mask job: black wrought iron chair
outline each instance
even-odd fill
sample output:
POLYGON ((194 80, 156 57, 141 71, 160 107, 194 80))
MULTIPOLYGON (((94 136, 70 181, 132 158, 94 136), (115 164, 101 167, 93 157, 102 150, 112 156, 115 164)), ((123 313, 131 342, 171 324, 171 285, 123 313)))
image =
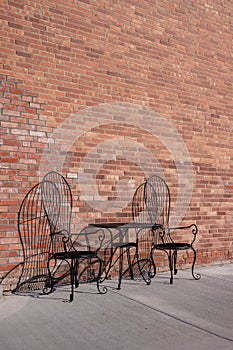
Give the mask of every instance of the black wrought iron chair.
POLYGON ((42 185, 42 189, 44 208, 47 215, 50 227, 52 244, 51 248, 51 252, 48 259, 48 267, 52 290, 56 283, 64 279, 67 275, 67 270, 64 266, 64 261, 68 266, 68 273, 70 277, 71 288, 70 301, 72 303, 74 296, 74 287, 77 288, 79 284, 79 264, 85 260, 93 260, 99 264, 99 270, 96 278, 97 288, 100 293, 106 293, 106 288, 100 289, 100 279, 102 268, 102 261, 98 255, 96 250, 91 250, 91 246, 87 246, 81 249, 75 249, 70 231, 71 227, 72 203, 72 195, 70 187, 65 177, 55 171, 51 171, 43 177, 42 185))
POLYGON ((41 182, 32 187, 24 198, 21 204, 18 214, 18 230, 23 251, 22 272, 16 287, 13 292, 18 294, 31 293, 46 292, 50 283, 47 267, 48 258, 49 258, 51 242, 50 235, 50 227, 46 213, 45 213, 42 199, 41 182))
MULTIPOLYGON (((198 231, 196 224, 191 224, 187 226, 175 227, 170 227, 169 224, 170 210, 171 200, 170 191, 168 186, 164 179, 157 175, 153 175, 147 179, 147 183, 153 186, 154 190, 152 194, 156 193, 157 211, 156 223, 162 224, 163 229, 158 230, 155 235, 155 240, 151 252, 153 259, 153 254, 155 250, 163 251, 167 254, 169 263, 170 275, 170 284, 174 283, 173 282, 173 274, 177 274, 177 255, 178 251, 191 250, 193 251, 192 275, 194 279, 198 280, 202 275, 194 273, 194 268, 196 260, 196 251, 193 245, 196 239, 198 231), (186 236, 184 241, 176 241, 171 233, 178 230, 185 230, 191 234, 189 241, 186 236)), ((154 263, 155 269, 156 273, 156 265, 154 263)))

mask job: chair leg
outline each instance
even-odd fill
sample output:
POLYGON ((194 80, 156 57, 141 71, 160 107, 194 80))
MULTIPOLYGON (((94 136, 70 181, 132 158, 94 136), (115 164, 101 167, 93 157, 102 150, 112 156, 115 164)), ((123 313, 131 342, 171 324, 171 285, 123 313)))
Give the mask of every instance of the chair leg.
POLYGON ((130 273, 130 277, 132 281, 134 279, 132 266, 131 263, 130 253, 130 249, 127 249, 127 253, 126 251, 127 256, 127 260, 130 273))
POLYGON ((101 258, 97 257, 97 258, 99 262, 99 269, 97 277, 97 289, 100 294, 105 294, 107 292, 107 288, 105 287, 103 287, 102 291, 100 288, 100 283, 101 283, 105 280, 101 280, 102 269, 102 265, 103 263, 101 258))
POLYGON ((123 248, 120 247, 119 250, 120 248, 119 264, 119 274, 118 285, 117 289, 120 290, 121 288, 122 273, 123 267, 123 248))
MULTIPOLYGON (((106 279, 111 279, 111 275, 109 274, 112 266, 113 255, 114 257, 115 252, 112 246, 110 249, 110 258, 107 263, 105 261, 104 264, 104 270, 103 272, 104 276, 99 280, 102 282, 106 279)), ((101 263, 102 265, 102 261, 101 259, 101 263)), ((102 270, 101 273, 102 275, 102 270)))
POLYGON ((201 276, 200 274, 195 274, 194 272, 194 268, 196 260, 196 253, 195 249, 191 246, 191 248, 194 254, 194 257, 192 267, 192 275, 194 279, 198 280, 202 277, 201 276))
POLYGON ((53 259, 51 258, 50 257, 47 263, 48 277, 49 280, 46 284, 43 290, 44 295, 45 294, 49 294, 53 291, 54 287, 53 277, 51 272, 50 269, 50 261, 53 259))
POLYGON ((99 261, 99 269, 97 277, 97 289, 99 292, 100 293, 101 293, 100 286, 99 287, 100 280, 102 269, 102 262, 100 258, 99 261))
POLYGON ((169 263, 170 273, 170 284, 173 284, 173 255, 170 249, 168 256, 169 263))
MULTIPOLYGON (((150 276, 150 272, 149 270, 148 277, 149 278, 145 278, 144 273, 143 275, 143 271, 140 265, 138 250, 138 246, 136 246, 136 255, 137 263, 139 271, 140 274, 147 285, 149 285, 151 282, 150 276)), ((150 262, 151 264, 151 261, 150 262)))
POLYGON ((76 259, 71 259, 70 266, 70 276, 71 288, 71 292, 69 301, 72 302, 74 298, 74 287, 76 276, 75 277, 76 269, 76 259))
POLYGON ((150 271, 149 277, 151 278, 155 277, 155 276, 157 272, 156 265, 154 261, 154 256, 153 258, 154 254, 154 247, 152 247, 150 253, 151 267, 152 265, 153 272, 150 271))
POLYGON ((79 268, 79 263, 78 259, 75 259, 74 268, 74 282, 75 288, 78 288, 79 284, 78 272, 79 268))
POLYGON ((176 266, 177 258, 177 251, 176 249, 173 253, 173 259, 174 273, 176 275, 178 270, 177 270, 176 266))

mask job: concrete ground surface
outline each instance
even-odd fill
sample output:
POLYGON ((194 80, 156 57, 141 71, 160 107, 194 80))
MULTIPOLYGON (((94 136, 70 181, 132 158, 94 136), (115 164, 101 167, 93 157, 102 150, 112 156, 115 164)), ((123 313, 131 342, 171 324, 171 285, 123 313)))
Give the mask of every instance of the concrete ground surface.
POLYGON ((52 294, 36 298, 12 295, 4 296, 0 304, 0 350, 62 350, 66 349, 85 350, 98 349, 107 350, 130 349, 187 350, 228 350, 233 349, 233 264, 225 264, 216 266, 197 268, 197 272, 201 273, 202 277, 198 282, 192 278, 190 269, 179 271, 175 277, 173 286, 169 284, 169 273, 161 273, 156 275, 149 286, 145 285, 143 281, 131 281, 123 280, 121 291, 116 290, 117 280, 108 281, 104 284, 108 287, 108 294, 102 295, 97 293, 95 284, 81 284, 75 294, 75 300, 71 303, 62 302, 69 297, 69 287, 60 287, 52 294))

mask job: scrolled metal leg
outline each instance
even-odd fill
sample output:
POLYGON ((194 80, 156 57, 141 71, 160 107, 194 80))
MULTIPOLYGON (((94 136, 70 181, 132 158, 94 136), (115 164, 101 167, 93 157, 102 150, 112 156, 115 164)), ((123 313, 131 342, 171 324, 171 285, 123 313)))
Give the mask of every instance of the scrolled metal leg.
POLYGON ((196 260, 196 253, 195 249, 191 246, 191 248, 194 254, 194 257, 192 267, 192 275, 194 279, 199 280, 201 277, 202 276, 198 273, 195 274, 194 272, 194 268, 196 260))
POLYGON ((50 258, 47 263, 48 277, 48 281, 46 281, 45 287, 43 289, 43 294, 49 294, 54 290, 54 286, 52 274, 50 270, 50 261, 54 258, 50 258))
POLYGON ((53 290, 53 282, 51 277, 49 275, 45 283, 45 285, 43 289, 43 294, 48 295, 46 294, 50 294, 53 290))
POLYGON ((143 271, 140 265, 138 254, 138 247, 136 247, 136 255, 137 263, 139 271, 140 274, 147 285, 148 285, 151 283, 150 274, 149 276, 150 272, 148 274, 148 278, 145 278, 143 271))
POLYGON ((153 254, 154 256, 154 248, 152 247, 150 252, 150 256, 151 264, 153 272, 151 270, 149 273, 149 277, 151 278, 155 277, 156 273, 157 273, 156 264, 155 265, 153 254))
POLYGON ((107 288, 104 286, 101 290, 100 287, 100 283, 104 282, 103 281, 102 279, 101 281, 102 265, 102 261, 98 256, 99 266, 99 270, 97 278, 97 290, 98 290, 100 294, 105 294, 107 292, 107 288))

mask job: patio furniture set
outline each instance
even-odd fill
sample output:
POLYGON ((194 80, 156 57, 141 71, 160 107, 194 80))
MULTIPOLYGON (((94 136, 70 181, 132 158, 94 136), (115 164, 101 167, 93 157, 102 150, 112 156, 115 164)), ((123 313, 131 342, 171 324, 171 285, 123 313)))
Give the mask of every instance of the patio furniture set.
POLYGON ((21 275, 13 293, 22 294, 41 289, 43 294, 48 294, 54 291, 59 283, 69 283, 71 287, 69 301, 72 302, 74 298, 74 290, 78 287, 81 280, 96 281, 98 292, 103 294, 108 291, 103 282, 111 276, 111 271, 117 267, 118 282, 117 289, 121 288, 122 278, 127 275, 132 280, 140 278, 147 284, 151 284, 151 279, 156 275, 155 251, 162 251, 166 253, 168 258, 170 274, 170 284, 173 284, 173 275, 177 273, 177 252, 183 250, 189 250, 193 251, 192 275, 195 279, 199 279, 201 275, 193 273, 196 260, 196 251, 193 246, 198 232, 196 224, 186 226, 171 228, 169 222, 171 199, 169 189, 164 179, 156 175, 151 176, 137 188, 132 199, 132 220, 126 223, 118 222, 111 222, 91 223, 75 235, 71 233, 72 210, 73 202, 71 188, 65 177, 57 172, 51 171, 44 176, 41 182, 32 187, 22 201, 18 214, 18 229, 23 251, 23 261, 21 275), (184 242, 172 240, 172 232, 178 230, 185 230, 191 233, 191 241, 184 242))

